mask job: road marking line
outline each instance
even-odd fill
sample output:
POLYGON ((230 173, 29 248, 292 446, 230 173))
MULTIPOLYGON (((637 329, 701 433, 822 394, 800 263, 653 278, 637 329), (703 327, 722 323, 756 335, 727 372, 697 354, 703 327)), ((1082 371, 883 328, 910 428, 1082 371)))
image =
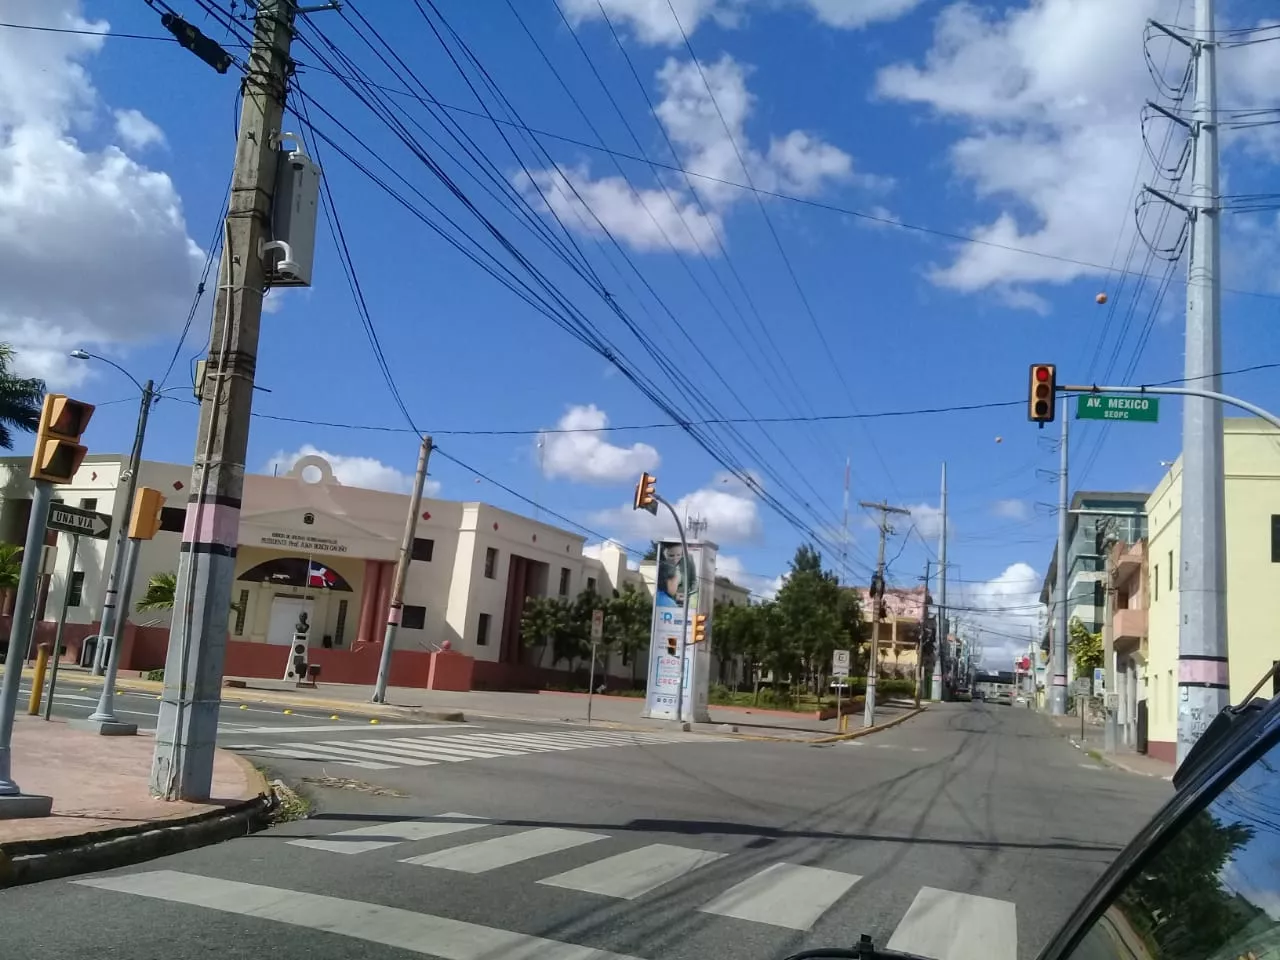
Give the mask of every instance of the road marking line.
POLYGON ((836 871, 780 862, 772 865, 734 886, 701 908, 701 912, 804 931, 808 930, 818 918, 860 880, 860 876, 836 871))
POLYGON ((396 769, 395 764, 381 763, 370 760, 353 759, 349 757, 335 754, 325 748, 305 745, 305 749, 298 749, 285 746, 267 746, 251 744, 229 745, 225 749, 300 760, 326 760, 363 769, 380 770, 396 769))
POLYGON ((549 742, 539 738, 510 736, 497 739, 492 735, 475 734, 450 737, 450 741, 470 742, 482 746, 490 744, 505 744, 507 749, 519 749, 526 752, 533 751, 555 751, 572 749, 572 747, 549 742))
POLYGON ((447 960, 568 960, 634 960, 626 955, 377 904, 287 890, 268 886, 198 876, 172 871, 158 871, 71 881, 76 884, 267 920, 314 931, 320 931, 447 960))
POLYGON ((1017 960, 1016 909, 1012 902, 926 887, 922 887, 886 945, 889 949, 941 960, 1017 960))
POLYGON ((301 838, 285 841, 290 844, 334 853, 355 854, 396 845, 401 842, 429 839, 472 830, 491 824, 488 819, 460 813, 446 813, 437 818, 388 822, 336 832, 324 838, 301 838), (459 823, 458 820, 476 821, 459 823))
POLYGON ((360 748, 397 756, 428 757, 446 762, 454 762, 475 759, 483 759, 515 754, 500 754, 445 749, 439 750, 431 746, 420 747, 418 743, 410 741, 373 740, 368 739, 357 741, 345 741, 354 747, 358 744, 360 748))
POLYGON ((556 828, 535 828, 510 835, 477 842, 405 859, 399 862, 423 866, 427 866, 473 874, 477 874, 549 854, 574 848, 594 841, 608 839, 606 835, 575 830, 556 828))
MULTIPOLYGON (((359 760, 371 759, 377 761, 385 760, 390 758, 366 750, 354 749, 345 745, 347 741, 321 741, 316 744, 321 749, 327 751, 339 757, 345 756, 359 760)), ((396 761, 401 764, 411 766, 421 766, 434 765, 435 761, 404 756, 396 756, 396 761)), ((295 742, 283 744, 287 747, 303 749, 312 749, 313 745, 307 742, 295 742)))
POLYGON ((726 854, 665 844, 652 844, 538 881, 540 884, 631 900, 698 868, 721 858, 726 854))
POLYGON ((423 737, 419 738, 397 738, 391 742, 408 745, 420 745, 427 749, 462 755, 467 758, 488 758, 523 755, 526 751, 522 749, 490 747, 486 745, 473 745, 469 743, 454 744, 450 742, 455 738, 442 738, 423 737))
MULTIPOLYGON (((325 725, 309 725, 305 726, 283 725, 254 726, 249 724, 236 732, 250 735, 326 732, 343 732, 354 731, 367 732, 370 727, 366 724, 346 724, 335 722, 325 725)), ((444 728, 447 724, 380 723, 378 729, 383 730, 407 730, 444 728)))

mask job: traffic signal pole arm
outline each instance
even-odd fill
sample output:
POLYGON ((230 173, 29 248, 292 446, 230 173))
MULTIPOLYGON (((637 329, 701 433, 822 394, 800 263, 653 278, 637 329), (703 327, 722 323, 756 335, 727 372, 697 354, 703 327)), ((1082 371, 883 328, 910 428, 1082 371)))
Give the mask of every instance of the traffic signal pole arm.
POLYGON ((1102 386, 1058 385, 1057 392, 1072 394, 1103 394, 1107 393, 1172 395, 1193 396, 1213 400, 1248 412, 1266 421, 1280 431, 1280 418, 1262 408, 1239 398, 1217 392, 1187 387, 1143 386, 1102 386))

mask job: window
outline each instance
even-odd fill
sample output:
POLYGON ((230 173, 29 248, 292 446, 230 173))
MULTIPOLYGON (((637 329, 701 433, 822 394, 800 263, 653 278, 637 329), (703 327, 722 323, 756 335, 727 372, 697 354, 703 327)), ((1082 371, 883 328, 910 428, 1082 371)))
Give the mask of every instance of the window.
POLYGON ((1274 563, 1280 563, 1280 515, 1272 515, 1271 520, 1271 561, 1274 563))
POLYGON ((559 584, 559 595, 562 597, 568 596, 569 592, 571 572, 569 568, 562 568, 560 573, 559 584))
POLYGON ((425 616, 426 610, 425 606, 415 605, 403 605, 401 615, 401 627, 407 629, 422 630, 425 626, 425 616))
POLYGON ((235 609, 235 617, 233 629, 234 636, 242 636, 245 623, 248 603, 250 594, 248 589, 240 589, 238 599, 235 609))
POLYGON ((498 556, 498 552, 496 548, 490 547, 486 549, 484 565, 484 577, 490 579, 494 579, 496 575, 496 571, 498 556))
POLYGON ((1153 599, 1158 602, 1159 599, 1159 584, 1160 580, 1159 573, 1159 567, 1157 563, 1154 568, 1154 574, 1152 578, 1153 586, 1153 599))
POLYGON ((1174 570, 1173 555, 1172 551, 1169 551, 1168 556, 1168 580, 1167 587, 1171 592, 1174 588, 1174 570))
POLYGON ((1101 581, 1095 581, 1093 587, 1093 605, 1096 607, 1101 607, 1105 605, 1105 595, 1104 586, 1101 581))
POLYGON ((412 544, 411 555, 411 559, 415 561, 430 562, 433 555, 434 541, 431 539, 415 537, 412 544))
POLYGON ((489 614, 485 613, 480 613, 478 618, 477 637, 476 642, 478 646, 484 646, 488 645, 489 631, 491 618, 489 614))
POLYGON ((596 591, 597 582, 596 578, 592 577, 588 577, 586 581, 586 589, 593 593, 596 591))
POLYGON ((161 511, 160 526, 160 531, 181 533, 184 529, 186 516, 186 509, 182 507, 163 507, 161 511))
POLYGON ((82 601, 85 574, 83 571, 73 571, 68 585, 67 606, 80 606, 82 601))
POLYGON ((98 498, 94 497, 89 497, 85 498, 80 498, 79 505, 81 509, 90 510, 92 511, 97 509, 98 498))
POLYGON ((346 619, 348 614, 349 601, 344 599, 339 602, 337 617, 334 630, 333 641, 334 647, 341 647, 344 636, 346 619))

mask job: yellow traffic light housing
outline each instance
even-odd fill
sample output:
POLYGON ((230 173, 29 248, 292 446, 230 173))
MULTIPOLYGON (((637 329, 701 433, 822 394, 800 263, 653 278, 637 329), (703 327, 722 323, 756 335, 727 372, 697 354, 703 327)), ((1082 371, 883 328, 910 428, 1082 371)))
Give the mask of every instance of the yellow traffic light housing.
POLYGON ((94 411, 95 406, 58 394, 47 394, 44 399, 36 437, 36 442, 29 475, 31 479, 55 483, 69 483, 89 451, 80 442, 81 435, 87 427, 94 411))
POLYGON ((693 626, 693 637, 691 642, 695 644, 703 642, 707 639, 706 632, 707 622, 708 618, 706 614, 699 614, 694 617, 693 626))
POLYGON ((144 487, 137 489, 128 528, 128 538, 148 541, 153 538, 160 528, 162 511, 164 506, 164 495, 160 490, 144 487))
POLYGON ((677 656, 677 639, 673 637, 669 637, 667 640, 667 651, 669 656, 677 656))
POLYGON ((1056 410, 1055 396, 1056 392, 1056 366, 1049 364, 1033 364, 1030 368, 1029 399, 1028 417, 1032 422, 1045 423, 1054 421, 1056 410))
POLYGON ((633 509, 641 509, 646 510, 652 514, 656 514, 657 509, 656 488, 656 477, 643 472, 636 486, 634 498, 633 509))

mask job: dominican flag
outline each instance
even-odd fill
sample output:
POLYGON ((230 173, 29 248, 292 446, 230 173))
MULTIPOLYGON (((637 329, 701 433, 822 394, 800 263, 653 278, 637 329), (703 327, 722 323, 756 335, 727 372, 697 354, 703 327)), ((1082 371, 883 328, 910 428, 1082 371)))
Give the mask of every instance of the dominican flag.
POLYGON ((309 566, 307 582, 308 587, 317 588, 331 588, 337 583, 337 576, 335 572, 324 566, 311 562, 309 566))

